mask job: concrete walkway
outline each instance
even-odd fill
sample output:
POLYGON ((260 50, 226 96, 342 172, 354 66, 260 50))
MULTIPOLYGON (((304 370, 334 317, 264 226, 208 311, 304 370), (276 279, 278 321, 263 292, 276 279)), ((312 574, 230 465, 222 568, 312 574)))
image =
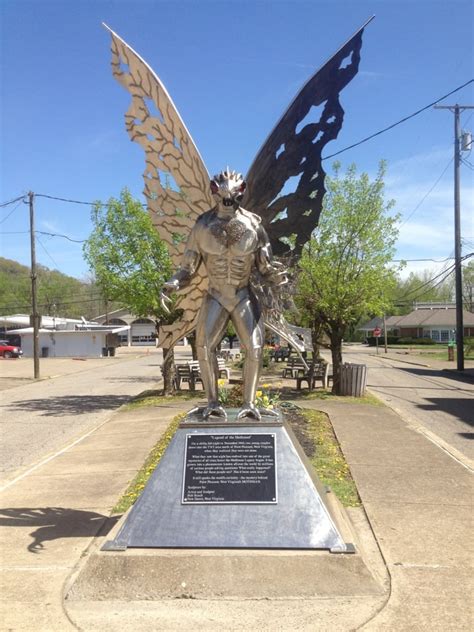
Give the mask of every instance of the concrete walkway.
POLYGON ((330 416, 357 485, 377 541, 391 577, 391 589, 381 596, 325 599, 242 601, 178 599, 158 602, 64 602, 63 595, 97 533, 103 537, 114 524, 109 512, 175 414, 190 407, 192 402, 117 412, 108 422, 68 450, 9 487, 2 493, 2 598, 1 629, 58 632, 75 629, 90 630, 348 630, 357 629, 402 632, 406 630, 457 631, 472 629, 472 586, 469 548, 472 543, 472 476, 467 469, 415 431, 388 408, 361 404, 312 400, 303 405, 327 411, 330 416))

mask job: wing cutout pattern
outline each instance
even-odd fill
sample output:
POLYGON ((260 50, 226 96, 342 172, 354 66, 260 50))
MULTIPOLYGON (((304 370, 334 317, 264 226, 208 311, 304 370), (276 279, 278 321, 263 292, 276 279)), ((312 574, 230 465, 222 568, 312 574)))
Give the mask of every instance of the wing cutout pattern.
POLYGON ((368 21, 351 39, 310 78, 297 95, 260 149, 247 175, 247 193, 243 201, 243 207, 260 216, 271 241, 274 254, 281 257, 290 256, 298 258, 304 245, 310 238, 318 222, 325 192, 325 172, 322 166, 322 150, 327 143, 336 138, 342 126, 344 111, 339 100, 340 93, 358 72, 363 31, 368 21), (323 110, 318 120, 311 122, 311 110, 318 107, 323 110), (298 181, 295 190, 286 192, 290 179, 298 181))
MULTIPOLYGON (((112 64, 113 76, 131 94, 131 103, 125 115, 126 128, 131 139, 141 145, 145 153, 144 193, 153 223, 167 245, 174 264, 178 265, 186 243, 187 237, 198 216, 214 206, 209 185, 209 176, 203 161, 171 98, 158 77, 140 56, 112 30, 107 27, 112 37, 112 64), (170 184, 174 181, 177 191, 170 184)), ((159 333, 160 346, 169 347, 194 329, 202 297, 207 288, 207 278, 200 268, 189 286, 180 292, 177 308, 183 310, 180 320, 171 325, 164 325, 159 333)))

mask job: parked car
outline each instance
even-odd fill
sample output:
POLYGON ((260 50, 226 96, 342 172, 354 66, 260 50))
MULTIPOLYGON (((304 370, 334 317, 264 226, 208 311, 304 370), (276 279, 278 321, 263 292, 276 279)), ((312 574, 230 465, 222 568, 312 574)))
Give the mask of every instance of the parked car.
POLYGON ((6 340, 0 340, 0 356, 3 356, 5 358, 10 358, 14 357, 17 358, 22 356, 23 352, 21 348, 17 346, 11 344, 6 340))

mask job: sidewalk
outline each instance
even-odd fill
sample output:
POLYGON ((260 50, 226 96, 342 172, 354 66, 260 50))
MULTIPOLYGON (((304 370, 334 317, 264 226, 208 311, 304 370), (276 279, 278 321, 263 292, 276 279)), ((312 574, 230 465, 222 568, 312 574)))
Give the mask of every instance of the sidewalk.
POLYGON ((357 485, 391 578, 391 592, 382 598, 351 597, 328 599, 242 601, 178 599, 158 602, 63 602, 63 593, 75 569, 97 535, 105 536, 114 523, 110 510, 174 415, 191 406, 192 402, 118 412, 110 420, 78 444, 4 491, 2 501, 2 588, 3 608, 1 629, 58 632, 76 629, 91 630, 298 630, 365 630, 402 632, 406 630, 472 630, 470 559, 468 551, 472 536, 472 480, 469 472, 428 440, 412 430, 390 408, 341 402, 307 401, 303 405, 326 411, 330 416, 357 485))

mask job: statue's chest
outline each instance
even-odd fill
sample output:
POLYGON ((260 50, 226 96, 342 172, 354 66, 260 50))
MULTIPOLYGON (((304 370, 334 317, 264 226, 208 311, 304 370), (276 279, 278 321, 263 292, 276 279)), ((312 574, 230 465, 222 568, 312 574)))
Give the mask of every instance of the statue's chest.
POLYGON ((256 251, 258 243, 258 238, 255 229, 250 225, 243 221, 235 219, 227 222, 216 220, 208 225, 206 230, 200 236, 200 247, 202 252, 209 255, 216 255, 239 256, 250 255, 256 251))

